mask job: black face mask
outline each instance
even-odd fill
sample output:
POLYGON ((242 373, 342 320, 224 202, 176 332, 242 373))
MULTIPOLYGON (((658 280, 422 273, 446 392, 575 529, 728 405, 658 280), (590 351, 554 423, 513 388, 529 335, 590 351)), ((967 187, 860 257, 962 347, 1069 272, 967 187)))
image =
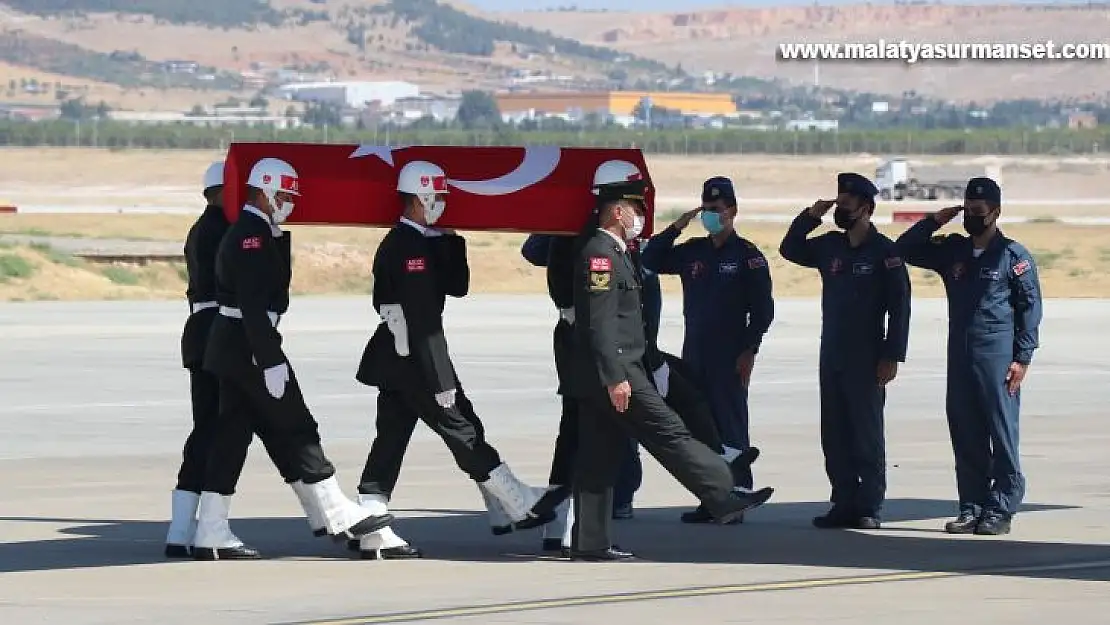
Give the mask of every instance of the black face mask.
POLYGON ((980 215, 971 215, 965 213, 963 219, 963 225, 966 232, 973 237, 978 237, 985 233, 988 227, 986 223, 986 216, 980 215))
POLYGON ((859 220, 859 215, 852 216, 850 211, 840 209, 834 210, 834 221, 836 226, 844 230, 851 230, 859 220))

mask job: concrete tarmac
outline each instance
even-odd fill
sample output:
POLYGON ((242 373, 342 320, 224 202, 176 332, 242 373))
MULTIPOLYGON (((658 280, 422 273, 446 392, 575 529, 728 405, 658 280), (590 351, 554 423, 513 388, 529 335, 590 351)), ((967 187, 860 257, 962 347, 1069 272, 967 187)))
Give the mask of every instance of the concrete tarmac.
MULTIPOLYGON (((161 554, 181 444, 189 429, 187 378, 177 355, 185 304, 160 302, 18 303, 0 305, 0 393, 0 616, 11 623, 396 623, 400 622, 515 623, 792 623, 897 620, 903 625, 929 624, 957 616, 962 621, 1039 625, 1047 621, 1104 624, 1110 600, 1110 461, 1110 360, 1110 301, 1048 301, 1040 349, 1023 391, 1022 448, 1029 493, 1012 535, 997 538, 947 536, 938 530, 954 511, 953 463, 944 414, 945 302, 916 299, 909 359, 888 393, 889 498, 882 531, 822 531, 811 528, 810 517, 824 512, 828 494, 818 440, 816 361, 820 311, 814 300, 781 300, 752 381, 752 439, 764 451, 755 468, 757 482, 777 487, 775 498, 738 526, 685 526, 677 517, 696 502, 648 457, 634 520, 614 522, 618 544, 638 552, 640 561, 616 564, 568 563, 540 554, 538 531, 494 538, 488 530, 477 491, 425 427, 417 430, 394 501, 395 529, 427 552, 423 561, 356 561, 339 546, 311 536, 295 498, 255 444, 232 506, 233 530, 268 558, 252 562, 166 562, 161 554)), ((532 484, 545 485, 558 412, 550 343, 555 311, 540 297, 482 296, 449 303, 448 336, 463 381, 499 450, 515 471, 532 484)), ((288 352, 346 492, 353 495, 373 431, 374 392, 353 381, 354 368, 376 319, 367 298, 297 299, 282 324, 288 352)), ((661 340, 673 352, 681 346, 681 302, 667 299, 661 340)))

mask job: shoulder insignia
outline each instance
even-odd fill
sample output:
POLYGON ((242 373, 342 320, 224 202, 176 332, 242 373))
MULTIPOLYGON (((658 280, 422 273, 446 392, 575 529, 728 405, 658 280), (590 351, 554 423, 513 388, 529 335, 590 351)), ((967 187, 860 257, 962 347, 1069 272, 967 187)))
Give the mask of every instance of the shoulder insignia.
POLYGON ((602 256, 595 256, 590 258, 590 272, 608 272, 612 270, 611 258, 602 256))
POLYGON ((1013 266, 1012 270, 1015 276, 1020 276, 1027 272, 1030 268, 1031 264, 1029 260, 1025 259, 1013 266))
POLYGON ((759 255, 748 259, 747 264, 750 269, 755 269, 767 266, 767 262, 765 257, 763 255, 759 255))
POLYGON ((903 262, 901 258, 896 256, 885 258, 884 263, 887 269, 891 269, 899 267, 903 265, 903 262))
POLYGON ((410 273, 426 271, 426 259, 423 257, 414 257, 406 260, 406 272, 410 273))
POLYGON ((241 249, 245 250, 249 250, 260 249, 262 246, 261 236, 251 236, 243 239, 241 243, 241 249))

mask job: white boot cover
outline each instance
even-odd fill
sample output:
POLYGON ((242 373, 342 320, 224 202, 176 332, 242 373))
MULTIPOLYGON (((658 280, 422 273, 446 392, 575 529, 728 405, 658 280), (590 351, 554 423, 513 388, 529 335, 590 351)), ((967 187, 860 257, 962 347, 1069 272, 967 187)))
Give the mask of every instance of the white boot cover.
POLYGON ((527 519, 531 510, 546 489, 530 487, 519 480, 507 465, 503 463, 490 472, 489 480, 480 484, 492 495, 497 499, 503 510, 514 523, 527 519))
POLYGON ((173 490, 171 501, 171 519, 166 538, 166 544, 190 547, 193 543, 197 527, 197 516, 200 499, 200 495, 191 491, 173 490))
POLYGON ((567 530, 571 513, 571 498, 569 497, 555 508, 556 516, 554 520, 543 526, 543 539, 562 539, 567 530))
POLYGON ((345 496, 340 488, 336 477, 332 476, 318 483, 306 485, 308 496, 308 501, 318 507, 327 532, 333 536, 345 536, 350 528, 371 516, 366 510, 345 496))
POLYGON ((573 496, 566 501, 568 506, 566 516, 562 537, 562 547, 565 549, 570 549, 572 544, 572 536, 574 521, 574 515, 573 496))
MULTIPOLYGON (((385 549, 408 546, 408 543, 394 532, 390 526, 359 538, 361 551, 378 551, 385 549)), ((380 516, 388 513, 388 500, 384 495, 376 494, 372 495, 358 494, 358 500, 359 506, 365 509, 373 516, 380 516)))
POLYGON ((203 492, 200 497, 198 512, 198 523, 195 537, 194 546, 198 548, 213 549, 226 549, 244 546, 243 542, 230 531, 229 521, 230 497, 211 492, 203 492))
POLYGON ((511 528, 512 521, 505 512, 495 496, 493 495, 483 483, 477 483, 478 487, 487 511, 488 518, 491 528, 511 528))
POLYGON ((309 487, 302 481, 299 480, 290 484, 299 501, 306 516, 310 529, 314 532, 326 532, 327 528, 327 524, 320 509, 315 500, 311 495, 309 487))

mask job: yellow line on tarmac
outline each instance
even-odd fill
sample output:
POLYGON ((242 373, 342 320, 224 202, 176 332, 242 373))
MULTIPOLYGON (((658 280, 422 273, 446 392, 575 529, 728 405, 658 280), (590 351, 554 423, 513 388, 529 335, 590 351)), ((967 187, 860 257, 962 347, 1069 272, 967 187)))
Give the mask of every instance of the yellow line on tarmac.
POLYGON ((1070 570, 1110 568, 1110 560, 1087 562, 1063 563, 950 572, 910 572, 808 579, 784 581, 672 589, 510 602, 452 608, 434 609, 380 615, 305 622, 301 625, 367 625, 412 622, 448 618, 468 617, 504 613, 656 600, 761 592, 810 589, 842 586, 940 579, 973 575, 1012 574, 1070 570))

